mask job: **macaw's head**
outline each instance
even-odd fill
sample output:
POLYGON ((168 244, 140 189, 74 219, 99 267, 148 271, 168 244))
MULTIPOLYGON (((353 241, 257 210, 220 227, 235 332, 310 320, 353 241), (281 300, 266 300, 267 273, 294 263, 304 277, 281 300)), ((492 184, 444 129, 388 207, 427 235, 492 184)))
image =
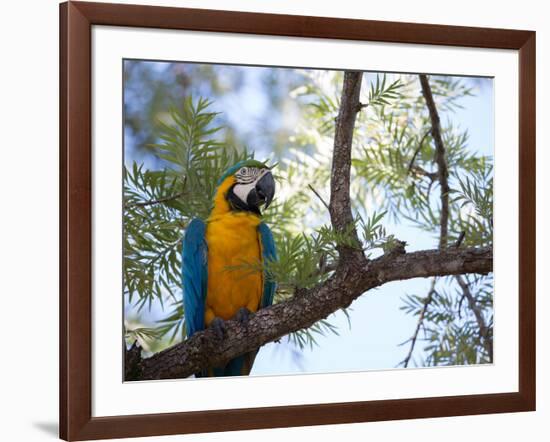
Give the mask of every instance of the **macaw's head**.
POLYGON ((275 193, 275 181, 269 167, 260 161, 250 159, 239 162, 227 170, 220 179, 218 183, 218 192, 222 194, 216 197, 219 198, 223 197, 228 205, 229 209, 233 211, 244 211, 256 214, 261 216, 260 207, 267 208, 272 201, 275 193))

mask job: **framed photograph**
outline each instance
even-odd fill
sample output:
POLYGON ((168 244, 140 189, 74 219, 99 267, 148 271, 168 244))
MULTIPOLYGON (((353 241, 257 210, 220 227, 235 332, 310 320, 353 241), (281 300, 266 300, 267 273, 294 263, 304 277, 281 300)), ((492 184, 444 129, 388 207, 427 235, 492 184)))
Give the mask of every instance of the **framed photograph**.
POLYGON ((535 32, 526 31, 68 1, 60 5, 60 437, 68 441, 524 411, 535 410, 535 32))

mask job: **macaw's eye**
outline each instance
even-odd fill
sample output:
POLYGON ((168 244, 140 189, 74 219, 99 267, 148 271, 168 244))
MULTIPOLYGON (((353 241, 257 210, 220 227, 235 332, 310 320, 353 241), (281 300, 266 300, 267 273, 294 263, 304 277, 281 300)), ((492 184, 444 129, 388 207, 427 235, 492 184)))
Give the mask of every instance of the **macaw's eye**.
POLYGON ((259 173, 259 169, 252 167, 248 167, 246 166, 239 169, 235 176, 237 183, 244 184, 249 184, 253 182, 258 177, 259 173))

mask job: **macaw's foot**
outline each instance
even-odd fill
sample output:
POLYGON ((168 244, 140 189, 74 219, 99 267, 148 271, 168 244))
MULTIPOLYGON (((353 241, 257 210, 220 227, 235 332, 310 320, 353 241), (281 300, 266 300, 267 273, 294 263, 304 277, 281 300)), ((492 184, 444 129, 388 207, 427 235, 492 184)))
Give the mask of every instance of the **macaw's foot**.
POLYGON ((214 332, 216 337, 220 340, 224 338, 226 333, 226 328, 224 320, 218 317, 215 317, 211 322, 209 327, 213 329, 214 332))
POLYGON ((247 324, 252 314, 252 313, 249 309, 245 307, 241 307, 237 312, 234 317, 240 324, 245 325, 247 324))

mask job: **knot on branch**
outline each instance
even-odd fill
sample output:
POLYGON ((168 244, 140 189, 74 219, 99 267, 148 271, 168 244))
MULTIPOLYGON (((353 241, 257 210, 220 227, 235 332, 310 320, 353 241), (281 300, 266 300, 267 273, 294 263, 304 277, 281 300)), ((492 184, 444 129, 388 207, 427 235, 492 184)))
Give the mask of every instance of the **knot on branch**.
POLYGON ((395 238, 389 238, 387 242, 383 245, 384 255, 386 257, 393 257, 407 253, 406 252, 405 246, 408 244, 404 241, 402 241, 395 238))

